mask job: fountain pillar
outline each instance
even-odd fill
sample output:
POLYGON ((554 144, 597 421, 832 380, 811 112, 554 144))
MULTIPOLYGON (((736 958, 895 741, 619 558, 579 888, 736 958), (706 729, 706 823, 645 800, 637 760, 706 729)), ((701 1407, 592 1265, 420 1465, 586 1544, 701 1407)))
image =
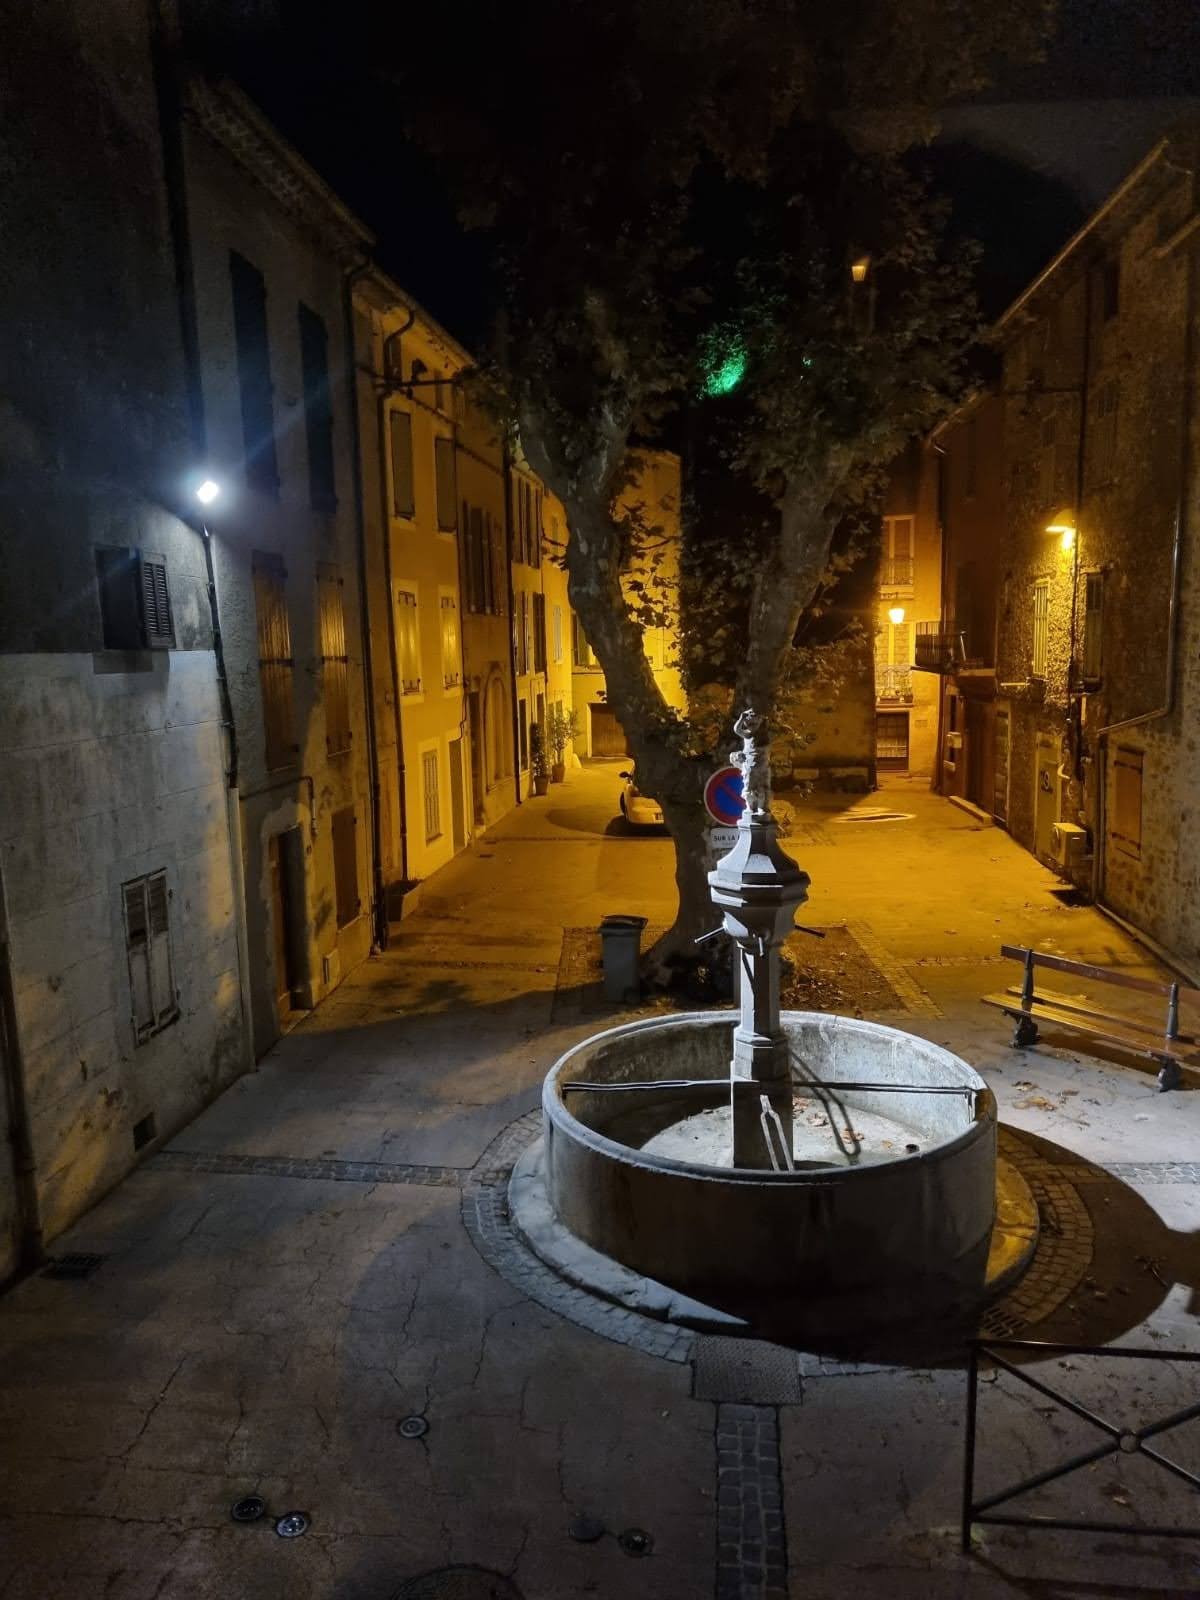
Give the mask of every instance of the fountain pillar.
POLYGON ((712 900, 723 915, 724 931, 735 941, 740 969, 740 1017, 734 1033, 731 1069, 731 1101, 734 1166, 762 1169, 791 1166, 793 1099, 788 1046, 779 1021, 779 948, 793 928, 795 909, 806 900, 810 878, 778 845, 776 824, 770 811, 770 771, 764 719, 748 708, 733 727, 743 744, 730 758, 742 771, 745 808, 739 821, 737 842, 708 875, 712 900))

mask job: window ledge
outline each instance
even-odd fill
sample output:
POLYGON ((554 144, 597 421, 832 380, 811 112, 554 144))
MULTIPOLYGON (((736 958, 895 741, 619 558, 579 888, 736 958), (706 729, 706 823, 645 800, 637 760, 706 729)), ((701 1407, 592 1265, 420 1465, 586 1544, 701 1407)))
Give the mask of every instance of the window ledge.
POLYGON ((164 655, 166 651, 157 651, 146 648, 125 650, 106 649, 94 652, 92 656, 94 675, 105 675, 150 672, 154 670, 156 655, 164 655))

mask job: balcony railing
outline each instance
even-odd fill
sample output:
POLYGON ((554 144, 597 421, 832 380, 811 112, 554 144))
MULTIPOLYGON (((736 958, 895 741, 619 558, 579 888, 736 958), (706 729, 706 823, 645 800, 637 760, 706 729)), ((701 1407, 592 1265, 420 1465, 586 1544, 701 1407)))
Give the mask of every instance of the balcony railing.
POLYGON ((964 653, 962 631, 953 623, 917 622, 915 633, 915 666, 917 670, 939 673, 949 673, 963 663, 964 653))
POLYGON ((912 557, 906 558, 884 558, 881 564, 880 579, 880 589, 889 590, 912 589, 914 582, 914 561, 912 557))
POLYGON ((876 667, 876 702, 910 703, 913 699, 912 670, 910 666, 881 665, 876 667))

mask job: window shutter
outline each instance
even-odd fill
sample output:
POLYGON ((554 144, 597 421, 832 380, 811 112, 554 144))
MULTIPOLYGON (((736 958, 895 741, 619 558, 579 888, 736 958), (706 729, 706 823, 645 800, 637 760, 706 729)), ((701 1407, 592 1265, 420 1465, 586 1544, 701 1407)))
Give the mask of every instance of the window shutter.
POLYGON ((298 309, 308 460, 310 503, 315 509, 333 511, 336 507, 332 404, 329 376, 327 331, 323 319, 301 302, 298 309))
POLYGON ((135 1034, 139 1041, 153 1029, 155 1020, 151 975, 149 921, 146 899, 146 879, 139 879, 123 886, 123 892, 127 955, 131 989, 132 1017, 135 1034))
POLYGON ((392 503, 394 515, 408 518, 413 516, 415 507, 414 494, 412 446, 412 425, 410 413, 400 410, 393 410, 390 414, 390 446, 392 473, 392 503))
POLYGON ((456 531, 457 526, 456 506, 457 502, 455 450, 453 439, 438 436, 435 440, 435 468, 438 530, 448 532, 456 531))
POLYGON ((150 948, 150 969, 155 1025, 160 1027, 177 1013, 177 1007, 169 933, 168 898, 165 874, 160 872, 147 879, 147 894, 150 948))
POLYGON ((346 644, 343 599, 343 580, 336 564, 320 563, 318 567, 318 605, 323 697, 326 731, 326 749, 331 754, 345 753, 352 741, 349 706, 348 653, 346 644))
POLYGON ((286 574, 281 556, 254 551, 252 562, 255 593, 260 675, 263 706, 266 767, 272 771, 293 765, 298 751, 294 730, 293 675, 294 663, 291 655, 290 626, 285 593, 286 574))
POLYGON ((170 649, 175 647, 175 641, 165 561, 161 556, 143 555, 140 563, 142 610, 145 644, 150 648, 170 649))
POLYGON ((230 251, 230 269, 246 475, 249 485, 274 496, 279 486, 273 416, 273 387, 271 382, 265 281, 261 272, 236 252, 230 251))

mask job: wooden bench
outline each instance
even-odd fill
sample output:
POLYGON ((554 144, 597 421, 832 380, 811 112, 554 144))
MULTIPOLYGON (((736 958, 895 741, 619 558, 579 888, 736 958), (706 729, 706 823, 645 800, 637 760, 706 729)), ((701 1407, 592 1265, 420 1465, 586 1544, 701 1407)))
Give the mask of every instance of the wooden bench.
POLYGON ((1001 956, 1022 962, 1024 971, 1022 986, 982 997, 984 1003, 998 1008, 1015 1020, 1014 1047, 1024 1048, 1037 1042, 1040 1023, 1085 1035, 1100 1042, 1152 1059, 1159 1065, 1158 1081, 1161 1091, 1180 1087, 1182 1063, 1189 1062, 1197 1048, 1197 1036, 1180 1031, 1179 1012, 1180 996, 1200 1001, 1200 990, 1183 987, 1177 982, 1165 984, 1021 947, 1001 945, 1001 956), (1136 1018, 1082 1004, 1061 992, 1035 989, 1035 969, 1041 967, 1097 983, 1157 996, 1167 1002, 1162 1032, 1136 1018))

